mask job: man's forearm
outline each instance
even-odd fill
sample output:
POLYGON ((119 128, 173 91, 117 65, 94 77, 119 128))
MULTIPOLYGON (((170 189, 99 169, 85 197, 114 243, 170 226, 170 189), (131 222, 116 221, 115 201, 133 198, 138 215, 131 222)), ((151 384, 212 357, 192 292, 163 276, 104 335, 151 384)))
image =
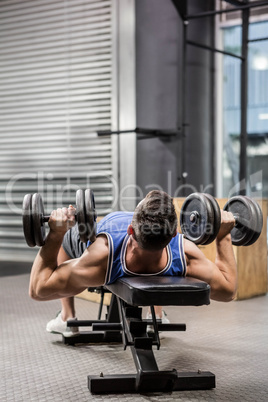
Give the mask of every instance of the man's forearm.
POLYGON ((46 239, 46 243, 39 251, 34 261, 31 272, 29 289, 29 293, 31 297, 37 299, 38 290, 40 286, 47 282, 47 281, 57 266, 57 261, 58 253, 60 249, 63 239, 64 233, 61 234, 50 231, 46 239))
POLYGON ((229 283, 234 297, 237 287, 237 267, 233 249, 232 244, 231 235, 229 234, 220 240, 216 239, 216 258, 215 263, 220 271, 221 271, 227 282, 229 283))

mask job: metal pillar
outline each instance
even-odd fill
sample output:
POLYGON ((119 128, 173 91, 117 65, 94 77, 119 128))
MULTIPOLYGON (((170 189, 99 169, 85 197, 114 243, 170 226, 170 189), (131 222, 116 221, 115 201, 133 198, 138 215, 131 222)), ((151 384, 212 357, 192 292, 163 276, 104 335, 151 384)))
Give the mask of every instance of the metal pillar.
MULTIPOLYGON (((182 192, 182 196, 186 196, 186 192, 185 185, 187 181, 186 162, 186 131, 187 127, 186 118, 186 99, 187 77, 187 67, 186 69, 187 61, 187 33, 188 21, 184 20, 183 23, 183 54, 182 83, 181 81, 182 89, 182 125, 181 148, 181 176, 182 192)), ((187 11, 187 3, 185 6, 187 11)))
POLYGON ((242 11, 242 49, 241 72, 241 87, 240 91, 241 101, 241 111, 240 144, 240 153, 239 188, 239 192, 242 196, 246 194, 247 172, 247 117, 248 95, 248 35, 249 17, 250 9, 245 7, 242 11))

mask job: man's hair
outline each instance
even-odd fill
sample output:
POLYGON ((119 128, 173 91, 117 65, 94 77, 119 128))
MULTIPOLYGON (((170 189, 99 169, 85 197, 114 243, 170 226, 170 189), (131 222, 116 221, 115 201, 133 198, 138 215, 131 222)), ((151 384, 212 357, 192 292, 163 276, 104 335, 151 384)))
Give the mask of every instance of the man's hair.
POLYGON ((134 237, 140 247, 149 250, 157 250, 162 249, 169 243, 176 232, 177 226, 177 217, 172 198, 165 192, 157 190, 153 190, 147 194, 147 196, 139 203, 134 212, 132 222, 132 226, 134 230, 134 237))

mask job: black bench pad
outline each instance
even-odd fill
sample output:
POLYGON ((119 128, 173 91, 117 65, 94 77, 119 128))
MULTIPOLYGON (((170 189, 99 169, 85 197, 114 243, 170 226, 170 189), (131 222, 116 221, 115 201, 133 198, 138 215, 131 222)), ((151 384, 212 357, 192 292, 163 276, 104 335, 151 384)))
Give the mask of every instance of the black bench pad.
POLYGON ((106 286, 107 289, 130 305, 139 306, 162 305, 162 306, 175 305, 184 306, 182 305, 195 306, 206 305, 210 304, 210 286, 204 282, 193 278, 187 277, 163 276, 158 276, 142 277, 137 276, 133 277, 122 277, 115 282, 106 286))

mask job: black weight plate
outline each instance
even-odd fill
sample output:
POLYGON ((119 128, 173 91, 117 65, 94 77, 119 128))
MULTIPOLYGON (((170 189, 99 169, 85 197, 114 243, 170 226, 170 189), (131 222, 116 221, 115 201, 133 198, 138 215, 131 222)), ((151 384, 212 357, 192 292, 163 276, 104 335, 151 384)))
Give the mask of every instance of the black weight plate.
POLYGON ((250 202, 243 196, 235 196, 230 199, 225 205, 223 209, 232 213, 236 220, 236 224, 231 232, 232 244, 238 246, 244 245, 251 240, 255 232, 256 224, 255 215, 255 210, 251 202, 250 202))
POLYGON ((214 225, 214 215, 212 207, 210 202, 203 194, 199 193, 193 193, 187 197, 182 206, 180 216, 180 222, 181 230, 187 239, 197 244, 202 244, 206 242, 209 238, 211 234, 211 229, 214 225))
POLYGON ((218 203, 215 198, 212 195, 205 193, 204 194, 209 200, 212 206, 214 215, 214 225, 213 225, 209 239, 204 243, 201 244, 206 245, 212 243, 215 239, 220 229, 221 223, 221 211, 218 203))
POLYGON ((254 200, 249 198, 250 197, 244 197, 246 198, 251 202, 255 209, 255 212, 256 214, 254 219, 256 219, 256 225, 255 232, 252 237, 244 246, 249 246, 255 243, 259 237, 261 233, 263 225, 263 216, 261 208, 259 204, 254 200))
POLYGON ((36 244, 36 245, 41 247, 45 244, 46 232, 44 224, 42 219, 44 215, 44 209, 42 199, 40 194, 39 193, 35 193, 32 197, 32 216, 33 222, 34 236, 36 244))
POLYGON ((35 241, 33 228, 31 204, 32 196, 31 194, 27 194, 24 196, 22 210, 23 230, 26 241, 29 247, 35 247, 36 245, 35 241))
POLYGON ((96 222, 97 214, 95 208, 95 203, 94 194, 92 190, 88 189, 86 190, 85 191, 85 216, 87 231, 87 239, 89 239, 93 243, 96 239, 96 222))
POLYGON ((79 189, 76 193, 76 211, 77 217, 78 229, 80 237, 80 240, 85 243, 87 243, 88 239, 88 232, 86 219, 85 202, 85 195, 83 190, 79 189))

